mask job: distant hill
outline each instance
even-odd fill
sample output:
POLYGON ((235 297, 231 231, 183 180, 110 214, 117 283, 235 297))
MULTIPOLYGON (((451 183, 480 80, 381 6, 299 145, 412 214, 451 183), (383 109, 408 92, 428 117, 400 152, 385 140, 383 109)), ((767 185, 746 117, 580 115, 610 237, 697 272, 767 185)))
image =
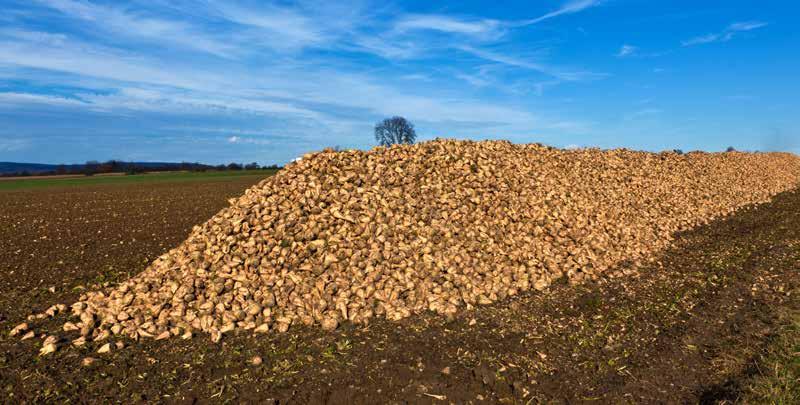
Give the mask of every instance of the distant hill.
MULTIPOLYGON (((0 174, 27 172, 32 173, 38 173, 54 171, 58 168, 58 165, 31 163, 4 162, 0 162, 0 174)), ((64 165, 67 170, 79 170, 83 169, 85 165, 64 165)))
MULTIPOLYGON (((61 165, 49 164, 29 163, 7 162, 0 162, 0 175, 4 174, 19 173, 25 172, 33 174, 52 172, 62 169, 68 172, 80 172, 86 169, 86 164, 77 164, 61 165)), ((186 163, 152 162, 123 162, 124 164, 146 169, 151 168, 158 168, 162 170, 165 168, 176 170, 186 166, 186 163)), ((197 165, 192 163, 191 165, 197 165)))

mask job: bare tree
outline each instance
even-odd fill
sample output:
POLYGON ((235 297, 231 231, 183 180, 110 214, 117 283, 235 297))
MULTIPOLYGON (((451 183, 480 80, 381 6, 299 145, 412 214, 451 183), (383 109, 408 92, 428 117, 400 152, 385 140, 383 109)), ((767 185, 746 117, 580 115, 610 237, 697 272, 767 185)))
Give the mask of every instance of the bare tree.
POLYGON ((410 144, 414 143, 416 136, 413 124, 402 117, 396 116, 384 120, 376 124, 374 132, 376 141, 383 146, 387 146, 395 144, 410 144))

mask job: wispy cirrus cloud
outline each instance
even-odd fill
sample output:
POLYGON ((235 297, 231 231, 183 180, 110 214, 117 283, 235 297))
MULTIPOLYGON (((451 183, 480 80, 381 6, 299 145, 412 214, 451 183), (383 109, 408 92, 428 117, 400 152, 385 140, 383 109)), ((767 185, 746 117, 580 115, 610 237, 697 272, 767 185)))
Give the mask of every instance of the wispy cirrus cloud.
POLYGON ((335 48, 343 42, 348 43, 358 36, 363 27, 372 23, 371 16, 360 1, 353 1, 346 4, 336 2, 304 1, 292 4, 286 3, 261 2, 245 5, 230 1, 220 1, 212 0, 207 3, 206 13, 234 25, 236 34, 230 37, 233 41, 242 42, 255 47, 264 47, 284 51, 300 51, 307 48, 335 48))
POLYGON ((731 24, 721 32, 708 34, 691 38, 682 42, 683 47, 719 42, 725 42, 729 41, 738 33, 754 30, 767 26, 769 23, 758 21, 748 21, 744 22, 739 22, 731 24))
POLYGON ((399 33, 404 33, 416 30, 422 30, 437 31, 446 33, 466 35, 481 38, 497 38, 502 36, 504 23, 497 20, 487 19, 465 20, 450 16, 442 15, 406 15, 397 21, 394 26, 394 30, 399 33))
POLYGON ((21 105, 29 105, 33 104, 40 105, 45 105, 63 107, 83 107, 87 106, 87 102, 77 99, 51 95, 14 92, 0 92, 0 107, 17 107, 21 105))
POLYGON ((599 5, 604 1, 602 0, 573 0, 565 3, 559 8, 543 15, 532 19, 520 21, 513 25, 522 26, 531 25, 563 15, 574 14, 599 5))
POLYGON ((507 29, 528 26, 563 15, 578 13, 587 9, 601 4, 604 0, 571 0, 563 4, 560 8, 535 18, 516 21, 505 21, 493 19, 464 19, 446 15, 426 14, 412 14, 404 16, 395 23, 395 30, 401 32, 413 30, 427 30, 494 38, 501 37, 507 29))
POLYGON ((490 50, 476 48, 471 46, 460 46, 458 49, 483 59, 486 60, 520 68, 531 70, 565 81, 576 81, 596 79, 606 77, 607 74, 558 67, 532 60, 523 59, 490 50))
POLYGON ((186 72, 189 74, 175 74, 175 69, 161 69, 156 59, 131 53, 121 50, 98 45, 63 35, 57 35, 58 41, 52 41, 53 36, 25 30, 0 30, 0 64, 10 65, 68 73, 84 76, 115 80, 123 82, 138 82, 181 87, 194 87, 212 84, 208 76, 200 72, 186 72))
POLYGON ((417 41, 406 39, 385 38, 380 36, 370 35, 363 35, 353 38, 352 44, 346 44, 342 46, 343 49, 351 51, 362 52, 378 56, 387 60, 398 60, 413 59, 422 55, 429 49, 429 44, 422 44, 417 41))
POLYGON ((480 40, 494 40, 502 38, 509 30, 528 26, 563 15, 577 13, 600 4, 603 0, 573 0, 565 3, 557 9, 535 18, 524 20, 509 20, 462 18, 447 15, 433 14, 408 14, 397 20, 392 31, 396 34, 401 34, 416 31, 431 31, 449 34, 468 36, 480 40))
POLYGON ((250 98, 198 91, 144 88, 133 88, 125 87, 111 94, 78 93, 79 97, 99 110, 110 111, 142 111, 193 114, 204 113, 208 114, 219 113, 241 113, 301 117, 312 119, 320 115, 311 110, 293 105, 291 102, 250 98))
POLYGON ((0 152, 7 153, 15 152, 26 149, 30 144, 30 140, 21 138, 16 138, 8 136, 0 136, 0 152))
POLYGON ((293 5, 265 2, 245 5, 230 1, 209 0, 197 2, 177 2, 154 7, 134 7, 120 3, 105 4, 78 0, 32 0, 92 28, 89 33, 96 31, 105 34, 112 34, 111 38, 115 40, 144 41, 161 45, 169 45, 177 49, 190 50, 228 59, 241 59, 257 50, 292 51, 329 46, 348 32, 356 30, 354 26, 370 22, 356 2, 349 3, 347 8, 332 3, 314 2, 303 2, 293 5))
MULTIPOLYGON (((64 121, 83 111, 88 120, 149 119, 151 132, 158 133, 171 119, 189 126, 224 129, 218 132, 162 129, 175 139, 181 132, 233 147, 237 145, 267 146, 267 141, 296 148, 328 143, 333 135, 343 144, 358 145, 370 142, 360 135, 371 130, 371 122, 383 116, 401 114, 415 121, 422 131, 469 137, 491 135, 520 136, 535 128, 562 132, 577 127, 556 112, 532 112, 520 101, 493 94, 541 94, 544 87, 605 76, 582 69, 564 67, 550 61, 549 54, 526 42, 516 42, 510 33, 528 26, 557 16, 579 12, 600 2, 572 0, 553 12, 522 22, 477 16, 405 12, 397 6, 387 14, 379 4, 350 2, 341 4, 311 0, 297 1, 234 2, 228 1, 123 2, 76 0, 31 0, 38 6, 19 0, 9 1, 27 14, 0 28, 0 75, 13 78, 13 85, 0 94, 3 109, 36 106, 62 109, 64 121), (453 66, 441 66, 441 58, 452 58, 453 66)), ((137 122, 137 129, 149 125, 137 122)))
POLYGON ((227 138, 227 142, 233 144, 240 144, 263 145, 270 145, 275 143, 269 139, 261 138, 244 137, 236 135, 227 138))
POLYGON ((475 87, 484 87, 489 85, 492 82, 482 75, 476 74, 458 73, 454 76, 464 81, 475 87))
MULTIPOLYGON (((607 74, 555 66, 538 59, 522 58, 515 54, 509 54, 483 47, 485 43, 502 38, 508 31, 536 24, 543 21, 563 15, 577 13, 601 4, 604 0, 572 0, 563 4, 560 8, 535 18, 519 21, 507 21, 491 19, 459 19, 454 17, 438 15, 412 15, 398 21, 394 31, 401 33, 414 30, 426 30, 466 36, 483 41, 482 43, 458 42, 450 42, 445 44, 444 48, 455 49, 487 61, 522 69, 534 71, 559 79, 555 82, 549 81, 544 85, 538 87, 537 93, 541 94, 543 87, 555 85, 561 82, 589 80, 606 77, 607 74)), ((482 87, 491 83, 487 79, 473 75, 459 74, 457 77, 477 87, 482 87)), ((409 46, 401 48, 403 56, 418 54, 423 50, 409 46)), ((400 54, 397 49, 392 48, 382 50, 396 54, 400 54)))
MULTIPOLYGON (((421 56, 429 52, 445 49, 476 50, 475 46, 494 42, 505 38, 510 31, 528 26, 563 15, 577 13, 601 4, 604 0, 572 0, 565 3, 559 8, 538 17, 526 20, 507 20, 461 17, 438 14, 406 14, 394 21, 392 30, 378 35, 371 34, 356 36, 354 42, 364 50, 374 53, 382 57, 408 59, 421 56), (413 36, 421 32, 435 33, 452 37, 448 40, 437 38, 413 36), (465 38, 473 41, 464 41, 465 38)), ((501 55, 495 51, 479 51, 484 54, 496 56, 493 61, 502 63, 520 60, 516 57, 501 55)), ((518 63, 506 64, 523 68, 531 68, 518 63)), ((476 52, 470 52, 480 57, 476 52)))
POLYGON ((113 92, 81 92, 76 94, 94 111, 138 111, 180 113, 205 113, 235 112, 278 115, 316 121, 327 127, 337 127, 336 120, 328 111, 332 109, 361 110, 375 116, 390 114, 403 114, 432 122, 448 120, 461 121, 487 120, 493 122, 503 121, 517 125, 539 121, 527 112, 473 100, 440 98, 433 95, 414 95, 369 76, 338 71, 295 71, 291 81, 281 77, 260 77, 252 72, 244 71, 239 75, 232 75, 224 70, 216 72, 198 72, 187 66, 172 63, 167 69, 154 69, 155 61, 108 50, 68 39, 62 46, 48 46, 41 42, 0 42, 0 59, 5 63, 72 74, 72 76, 53 78, 63 84, 81 84, 85 77, 94 77, 105 81, 103 87, 117 87, 113 92), (269 89, 277 98, 252 89, 261 86, 269 89), (350 94, 343 99, 340 94, 350 94))
POLYGON ((144 40, 161 44, 172 44, 177 46, 207 53, 226 58, 234 58, 235 48, 221 38, 217 38, 205 29, 189 22, 175 19, 167 19, 130 11, 124 8, 72 0, 33 0, 43 5, 60 12, 65 16, 81 20, 83 24, 88 24, 94 29, 98 29, 117 38, 123 38, 144 40))
POLYGON ((639 50, 636 46, 625 44, 621 46, 619 50, 616 54, 617 57, 623 57, 630 56, 634 54, 639 50))

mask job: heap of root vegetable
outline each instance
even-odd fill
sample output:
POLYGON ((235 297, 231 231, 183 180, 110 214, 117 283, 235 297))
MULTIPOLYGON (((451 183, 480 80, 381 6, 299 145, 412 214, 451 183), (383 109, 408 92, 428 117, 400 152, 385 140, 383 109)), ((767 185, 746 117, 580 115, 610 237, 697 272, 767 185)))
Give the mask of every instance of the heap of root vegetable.
MULTIPOLYGON (((419 144, 376 148, 370 151, 327 151, 311 154, 251 188, 204 224, 195 227, 186 241, 155 260, 144 272, 111 288, 85 293, 71 308, 73 318, 62 326, 72 344, 106 340, 113 335, 162 339, 205 332, 215 341, 236 329, 264 333, 284 332, 294 324, 317 325, 329 330, 346 321, 365 325, 375 316, 398 320, 428 310, 451 317, 461 308, 490 303, 532 289, 541 290, 563 276, 573 283, 606 275, 618 262, 644 260, 670 243, 671 235, 750 204, 766 202, 775 194, 795 187, 800 179, 800 158, 786 153, 652 153, 624 150, 561 150, 539 145, 517 145, 502 141, 479 142, 438 140, 419 144)), ((69 308, 61 303, 38 317, 54 315, 69 308)), ((27 329, 26 323, 13 331, 19 335, 27 329)), ((49 342, 55 351, 59 338, 49 342)))

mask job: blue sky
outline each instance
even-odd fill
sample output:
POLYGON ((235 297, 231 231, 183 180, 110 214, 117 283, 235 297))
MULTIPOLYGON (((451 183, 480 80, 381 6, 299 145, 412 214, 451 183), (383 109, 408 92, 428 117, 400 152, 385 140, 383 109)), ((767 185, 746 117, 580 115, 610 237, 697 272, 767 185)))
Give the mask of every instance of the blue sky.
POLYGON ((731 144, 739 149, 800 151, 800 37, 797 33, 800 2, 710 1, 570 0, 501 2, 375 1, 164 1, 0 0, 0 161, 75 163, 93 159, 283 163, 303 153, 331 146, 366 148, 374 146, 372 127, 381 118, 401 114, 416 124, 419 138, 508 139, 514 142, 542 142, 557 146, 590 146, 647 149, 721 150, 731 144))

